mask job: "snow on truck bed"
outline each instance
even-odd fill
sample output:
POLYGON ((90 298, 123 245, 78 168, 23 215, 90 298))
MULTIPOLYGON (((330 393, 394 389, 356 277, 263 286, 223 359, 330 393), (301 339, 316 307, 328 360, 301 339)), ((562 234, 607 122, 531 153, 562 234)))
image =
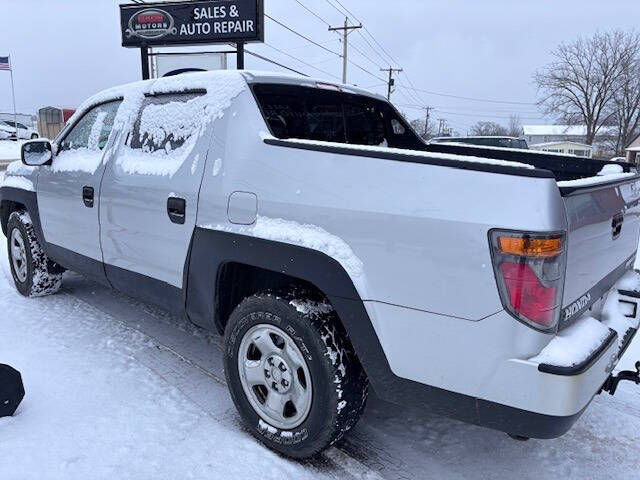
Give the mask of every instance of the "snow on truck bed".
POLYGON ((600 172, 596 176, 572 180, 556 182, 560 188, 569 187, 580 187, 591 186, 632 177, 637 174, 634 172, 624 172, 621 165, 609 164, 604 166, 600 172))
POLYGON ((391 153, 408 156, 416 156, 428 159, 437 159, 466 162, 471 163, 480 163, 489 165, 520 168, 527 169, 535 169, 532 165, 516 162, 479 157, 421 151, 416 150, 392 148, 384 146, 376 146, 360 145, 299 139, 292 138, 286 139, 278 139, 266 133, 262 133, 260 138, 265 139, 278 140, 293 144, 330 147, 336 147, 354 150, 355 154, 358 151, 364 151, 382 153, 391 153))

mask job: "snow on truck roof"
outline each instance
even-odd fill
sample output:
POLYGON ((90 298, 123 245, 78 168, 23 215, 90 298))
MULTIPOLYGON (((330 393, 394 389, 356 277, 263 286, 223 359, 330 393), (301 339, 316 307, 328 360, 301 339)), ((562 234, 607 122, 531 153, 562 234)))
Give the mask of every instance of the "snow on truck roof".
POLYGON ((331 82, 321 79, 285 73, 256 71, 249 70, 243 71, 219 70, 220 71, 193 72, 180 75, 136 82, 113 87, 102 91, 89 98, 79 107, 69 123, 73 123, 79 115, 95 105, 116 99, 128 97, 139 97, 148 94, 171 93, 194 90, 206 90, 211 94, 210 87, 216 87, 215 90, 221 90, 218 95, 224 94, 224 87, 232 83, 237 86, 258 83, 278 83, 314 87, 337 88, 344 92, 368 96, 386 101, 385 97, 358 87, 331 82))

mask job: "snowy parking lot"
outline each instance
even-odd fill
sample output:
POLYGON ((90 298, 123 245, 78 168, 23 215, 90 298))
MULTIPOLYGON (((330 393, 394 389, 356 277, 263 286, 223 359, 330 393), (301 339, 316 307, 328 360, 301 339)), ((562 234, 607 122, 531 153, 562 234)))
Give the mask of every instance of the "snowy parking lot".
POLYGON ((16 160, 20 158, 21 151, 21 145, 25 142, 21 141, 11 141, 7 140, 5 141, 0 141, 0 171, 5 170, 7 165, 11 162, 16 160))
MULTIPOLYGON (((13 287, 6 255, 6 242, 2 236, 0 244, 0 360, 22 371, 27 394, 15 417, 0 420, 0 477, 4 480, 23 479, 150 478, 509 478, 635 478, 640 470, 640 388, 622 383, 617 396, 600 395, 570 432, 558 440, 517 442, 501 433, 457 422, 422 410, 397 407, 372 397, 362 421, 345 441, 316 460, 300 464, 281 458, 264 448, 245 431, 227 393, 222 369, 220 339, 179 319, 73 274, 66 274, 63 291, 51 297, 30 300, 20 297, 13 287)), ((626 354, 627 366, 640 356, 638 341, 626 354)))

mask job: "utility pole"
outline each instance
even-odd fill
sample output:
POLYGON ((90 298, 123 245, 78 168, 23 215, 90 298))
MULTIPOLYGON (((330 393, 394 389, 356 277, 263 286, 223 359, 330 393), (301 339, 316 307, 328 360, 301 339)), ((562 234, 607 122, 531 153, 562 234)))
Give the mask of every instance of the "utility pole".
POLYGON ((426 111, 425 128, 424 133, 425 141, 428 134, 429 129, 430 111, 434 108, 429 106, 430 107, 424 107, 424 108, 426 111))
POLYGON ((347 82, 347 75, 348 53, 348 36, 353 30, 362 28, 362 24, 359 25, 349 26, 348 17, 345 17, 344 27, 330 27, 328 31, 333 31, 337 32, 342 31, 343 35, 343 76, 342 81, 345 85, 347 82))
POLYGON ((388 84, 388 92, 387 99, 390 100, 391 95, 394 91, 393 88, 395 84, 395 80, 393 78, 393 74, 395 73, 399 73, 403 72, 403 68, 395 69, 391 67, 387 69, 380 69, 380 71, 387 72, 388 72, 389 77, 388 84))

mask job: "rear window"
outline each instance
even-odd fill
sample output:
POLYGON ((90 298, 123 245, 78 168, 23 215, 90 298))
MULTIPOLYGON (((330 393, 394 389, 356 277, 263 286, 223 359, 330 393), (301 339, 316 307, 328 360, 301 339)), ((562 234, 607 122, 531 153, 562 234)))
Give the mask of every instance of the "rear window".
POLYGON ((369 97, 342 92, 299 86, 262 84, 253 86, 256 97, 268 126, 275 137, 281 139, 297 139, 371 146, 387 146, 399 148, 417 148, 422 143, 402 118, 386 103, 369 97))

